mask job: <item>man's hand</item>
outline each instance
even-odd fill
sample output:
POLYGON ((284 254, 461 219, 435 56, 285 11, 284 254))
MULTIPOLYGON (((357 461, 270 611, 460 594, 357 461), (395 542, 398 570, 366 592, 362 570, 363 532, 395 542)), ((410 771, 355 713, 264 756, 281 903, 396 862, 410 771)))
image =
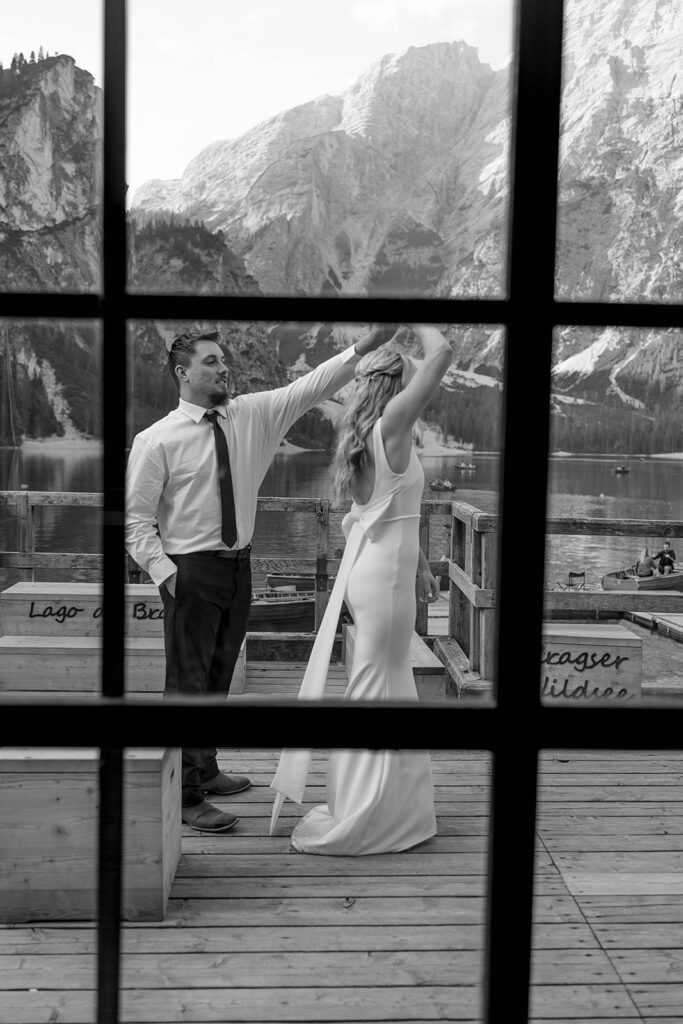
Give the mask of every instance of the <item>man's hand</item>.
POLYGON ((177 572, 175 572, 165 580, 164 580, 162 585, 166 587, 167 591, 171 594, 171 596, 175 597, 176 591, 177 572))
POLYGON ((369 333, 354 345, 356 355, 361 356, 375 350, 390 340, 395 334, 400 325, 395 323, 389 324, 371 324, 369 333))

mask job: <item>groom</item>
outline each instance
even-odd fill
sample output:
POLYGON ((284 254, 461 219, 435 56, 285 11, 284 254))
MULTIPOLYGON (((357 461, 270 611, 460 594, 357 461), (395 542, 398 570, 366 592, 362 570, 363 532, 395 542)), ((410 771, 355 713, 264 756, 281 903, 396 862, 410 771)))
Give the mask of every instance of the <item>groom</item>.
MULTIPOLYGON (((251 599, 250 556, 258 489, 282 440, 297 419, 351 380, 359 357, 379 347, 393 335, 396 325, 374 325, 366 337, 283 388, 228 399, 229 372, 217 333, 188 332, 175 338, 168 353, 168 368, 179 391, 178 407, 134 437, 127 468, 126 546, 130 555, 159 588, 163 603, 166 669, 165 694, 226 696, 247 626, 251 599)), ((238 818, 213 806, 205 795, 231 796, 252 786, 249 778, 219 772, 215 748, 184 748, 182 752, 182 820, 197 832, 224 833, 236 826, 238 818)))

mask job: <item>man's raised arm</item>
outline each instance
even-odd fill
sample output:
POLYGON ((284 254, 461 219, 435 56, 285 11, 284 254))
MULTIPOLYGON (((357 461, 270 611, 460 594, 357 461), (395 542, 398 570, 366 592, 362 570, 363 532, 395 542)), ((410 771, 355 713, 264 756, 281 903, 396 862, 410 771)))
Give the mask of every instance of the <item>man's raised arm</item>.
POLYGON ((352 346, 322 363, 310 372, 281 388, 252 395, 248 398, 259 406, 263 414, 271 444, 276 447, 297 419, 316 405, 330 397, 353 378, 358 359, 364 355, 378 348, 393 336, 397 328, 396 324, 373 324, 368 333, 352 346))

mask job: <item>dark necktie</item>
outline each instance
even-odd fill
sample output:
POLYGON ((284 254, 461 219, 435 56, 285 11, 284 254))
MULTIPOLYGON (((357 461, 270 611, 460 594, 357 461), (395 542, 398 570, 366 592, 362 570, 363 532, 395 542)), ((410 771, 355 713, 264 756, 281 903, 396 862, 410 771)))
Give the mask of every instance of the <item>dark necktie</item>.
POLYGON ((223 542, 229 547, 233 546, 237 539, 236 519, 233 488, 227 441, 219 422, 219 413, 216 409, 205 412, 205 416, 213 425, 217 456, 222 512, 222 525, 221 534, 223 542))

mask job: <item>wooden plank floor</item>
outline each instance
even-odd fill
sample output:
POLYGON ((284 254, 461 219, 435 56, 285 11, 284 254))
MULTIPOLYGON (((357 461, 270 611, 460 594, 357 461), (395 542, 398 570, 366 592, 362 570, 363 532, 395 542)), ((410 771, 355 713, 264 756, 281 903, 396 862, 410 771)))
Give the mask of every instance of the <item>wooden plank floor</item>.
MULTIPOLYGON (((272 778, 279 751, 221 751, 221 767, 251 775, 253 788, 229 801, 215 800, 241 816, 236 832, 210 838, 184 829, 183 852, 164 923, 123 925, 122 1021, 131 1024, 243 1022, 479 1021, 481 1017, 490 756, 484 752, 435 752, 433 759, 439 833, 432 840, 407 853, 364 858, 305 857, 290 850, 288 838, 301 810, 286 803, 275 837, 268 837, 272 778)), ((532 1020, 546 1024, 612 1024, 632 1020, 655 1024, 683 1024, 683 753, 548 752, 542 758, 537 845, 532 974, 532 1020)), ((0 927, 0 1020, 5 1024, 93 1024, 96 933, 90 923, 45 923, 0 927)), ((323 801, 326 757, 317 752, 306 806, 323 801)), ((268 674, 262 667, 247 685, 265 685, 268 674)), ((280 667, 280 687, 297 669, 280 667)))

